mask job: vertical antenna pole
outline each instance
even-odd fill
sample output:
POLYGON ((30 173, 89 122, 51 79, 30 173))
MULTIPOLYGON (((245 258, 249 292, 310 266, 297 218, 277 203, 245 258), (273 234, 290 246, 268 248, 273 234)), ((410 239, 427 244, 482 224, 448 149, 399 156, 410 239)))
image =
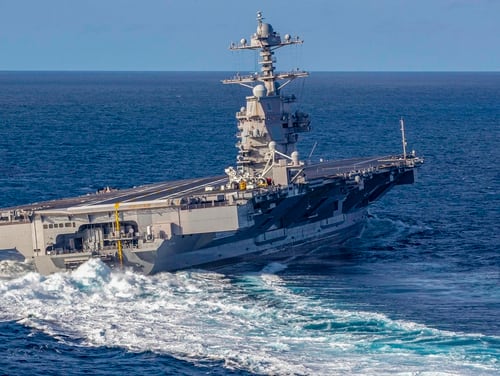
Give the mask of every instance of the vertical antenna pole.
POLYGON ((402 137, 403 153, 403 157, 405 161, 406 159, 406 146, 407 144, 405 136, 404 121, 402 117, 400 120, 401 130, 402 137))
POLYGON ((311 151, 308 157, 308 160, 310 160, 315 149, 318 143, 316 142, 315 142, 311 151))

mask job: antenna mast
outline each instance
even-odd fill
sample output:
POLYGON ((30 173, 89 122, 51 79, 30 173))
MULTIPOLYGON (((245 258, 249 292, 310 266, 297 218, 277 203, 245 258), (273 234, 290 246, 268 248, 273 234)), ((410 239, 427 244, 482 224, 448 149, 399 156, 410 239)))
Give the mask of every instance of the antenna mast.
POLYGON ((406 148, 407 144, 406 140, 405 135, 404 121, 402 117, 400 120, 402 138, 403 152, 403 157, 405 161, 407 159, 406 148))

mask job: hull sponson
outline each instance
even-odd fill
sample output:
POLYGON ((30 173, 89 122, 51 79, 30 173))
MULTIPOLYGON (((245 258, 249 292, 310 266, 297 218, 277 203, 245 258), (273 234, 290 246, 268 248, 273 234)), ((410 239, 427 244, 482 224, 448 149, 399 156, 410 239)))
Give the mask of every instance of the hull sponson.
POLYGON ((223 243, 208 244, 203 248, 187 251, 186 243, 191 244, 197 241, 203 235, 192 235, 188 237, 180 238, 162 247, 148 255, 142 254, 150 259, 153 253, 155 260, 153 267, 147 262, 143 263, 143 271, 152 274, 164 271, 172 271, 196 267, 206 267, 217 266, 255 258, 262 258, 266 260, 273 260, 286 258, 292 255, 296 256, 311 249, 306 245, 317 243, 324 243, 330 246, 337 246, 343 243, 348 239, 358 236, 363 229, 366 217, 366 211, 364 209, 336 218, 308 223, 301 226, 268 231, 253 238, 243 238, 238 235, 231 236, 223 243))
MULTIPOLYGON (((305 245, 317 242, 325 243, 334 247, 361 233, 366 219, 366 208, 369 203, 379 198, 399 182, 399 178, 408 179, 408 172, 391 171, 373 175, 354 185, 335 182, 327 183, 310 190, 305 194, 289 198, 269 200, 254 207, 262 211, 251 228, 245 229, 229 236, 218 239, 215 233, 209 234, 191 234, 187 236, 176 236, 157 250, 147 255, 148 260, 154 259, 154 266, 150 261, 141 263, 144 272, 155 273, 167 270, 176 270, 194 267, 205 267, 213 264, 217 265, 260 256, 267 254, 268 258, 285 258, 292 249, 295 255, 308 249, 305 245)), ((141 255, 146 256, 142 251, 141 255)))
POLYGON ((32 237, 33 225, 29 222, 24 222, 8 224, 0 224, 0 249, 10 250, 13 249, 17 250, 26 259, 31 259, 33 255, 33 241, 32 237))

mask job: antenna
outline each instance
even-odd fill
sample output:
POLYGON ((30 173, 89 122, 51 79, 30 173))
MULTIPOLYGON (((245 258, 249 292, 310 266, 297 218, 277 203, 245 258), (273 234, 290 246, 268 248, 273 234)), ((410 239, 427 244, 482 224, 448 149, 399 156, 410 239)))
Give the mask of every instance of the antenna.
POLYGON ((405 136, 404 121, 402 117, 400 120, 401 130, 402 137, 403 153, 403 157, 405 161, 406 159, 406 146, 407 144, 405 136))
POLYGON ((314 151, 318 143, 316 142, 315 142, 310 153, 308 157, 308 160, 310 160, 310 158, 311 158, 314 151))

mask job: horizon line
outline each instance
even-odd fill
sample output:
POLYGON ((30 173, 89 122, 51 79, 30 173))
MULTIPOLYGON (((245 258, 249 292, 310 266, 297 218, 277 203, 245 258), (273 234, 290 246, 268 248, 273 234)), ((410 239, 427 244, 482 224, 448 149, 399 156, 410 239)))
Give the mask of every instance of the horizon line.
MULTIPOLYGON (((227 73, 238 72, 233 70, 125 70, 119 69, 115 70, 107 69, 22 69, 18 70, 6 69, 0 69, 0 73, 20 73, 24 72, 29 73, 80 73, 158 73, 227 73)), ((500 69, 498 70, 311 70, 305 72, 309 73, 500 73, 500 69)))

